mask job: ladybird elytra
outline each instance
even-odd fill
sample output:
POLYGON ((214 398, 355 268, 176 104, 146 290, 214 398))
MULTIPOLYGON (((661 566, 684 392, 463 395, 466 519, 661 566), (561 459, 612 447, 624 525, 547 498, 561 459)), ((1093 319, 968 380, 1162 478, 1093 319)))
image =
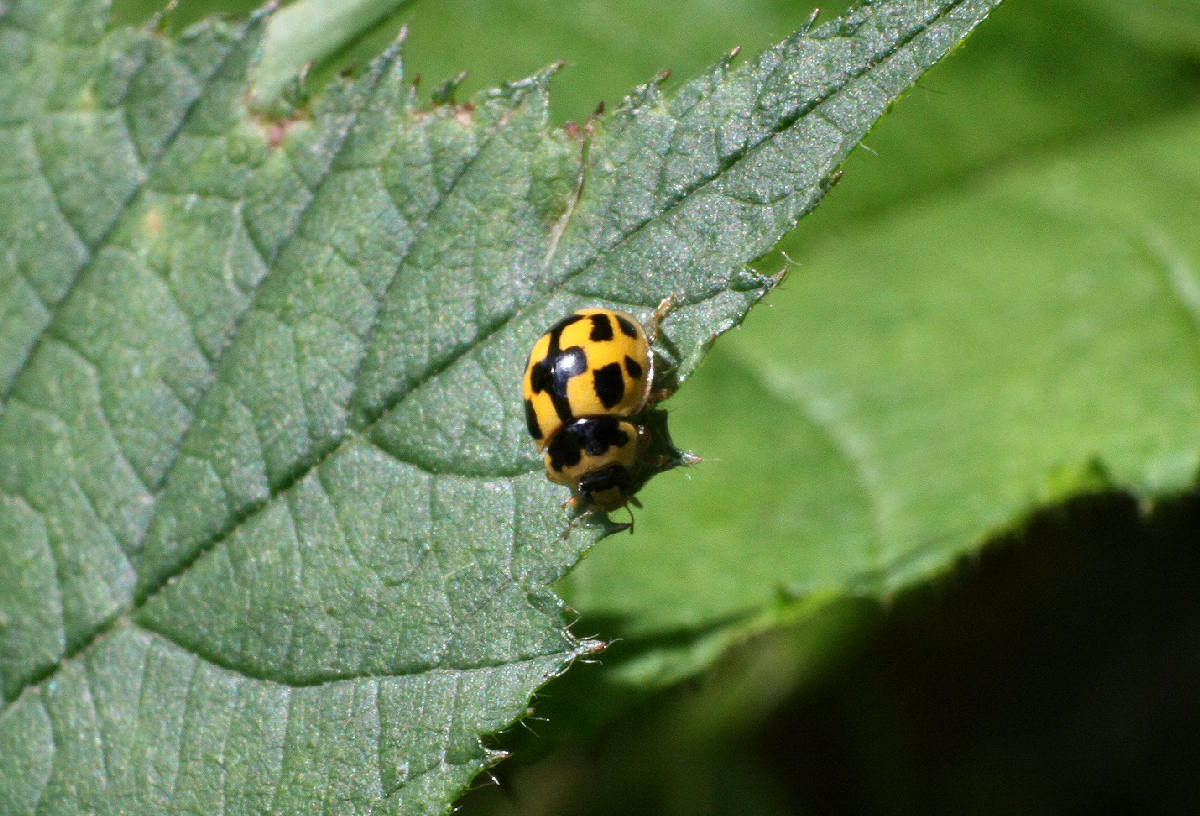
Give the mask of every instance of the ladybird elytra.
POLYGON ((592 308, 580 310, 560 320, 535 342, 523 379, 523 392, 528 429, 539 450, 544 450, 550 440, 567 422, 580 417, 605 415, 626 417, 636 414, 644 408, 649 396, 653 375, 653 359, 645 330, 633 315, 615 310, 592 308))
POLYGON ((650 334, 633 315, 617 310, 598 308, 581 309, 559 320, 535 341, 523 376, 523 397, 528 430, 543 458, 549 480, 569 487, 574 494, 570 504, 581 503, 584 509, 608 511, 632 502, 632 471, 649 439, 639 417, 650 401, 654 374, 652 344, 658 321, 675 302, 669 298, 656 310, 650 334))

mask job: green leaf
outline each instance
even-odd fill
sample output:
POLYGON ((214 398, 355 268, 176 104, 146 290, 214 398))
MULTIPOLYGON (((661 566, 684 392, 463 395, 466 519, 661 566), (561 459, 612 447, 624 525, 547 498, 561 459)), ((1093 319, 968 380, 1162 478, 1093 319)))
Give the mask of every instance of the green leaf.
POLYGON ((1200 55, 1200 8, 1188 0, 1155 0, 1151 3, 1133 4, 1123 4, 1109 0, 1099 3, 1073 1, 1106 22, 1112 30, 1122 36, 1130 36, 1158 50, 1194 59, 1200 55))
POLYGON ((998 0, 868 4, 821 28, 802 31, 737 69, 728 58, 666 98, 656 83, 639 88, 615 114, 581 129, 546 126, 548 71, 459 103, 419 109, 392 47, 356 80, 332 85, 312 107, 283 120, 260 120, 244 108, 249 75, 266 17, 241 25, 205 22, 173 41, 149 29, 107 30, 103 3, 20 3, 0 10, 0 141, 7 158, 0 187, 0 586, 16 588, 0 597, 0 801, 5 812, 439 812, 495 756, 479 739, 521 718, 533 690, 597 644, 572 637, 551 586, 609 526, 593 518, 562 539, 567 515, 525 437, 516 376, 537 333, 570 308, 601 301, 647 314, 667 294, 684 302, 667 320, 663 350, 683 382, 718 334, 736 324, 776 281, 746 268, 822 198, 837 167, 892 101, 984 18, 998 0))
MULTIPOLYGON (((635 712, 529 766, 522 751, 498 770, 503 786, 480 785, 459 803, 460 814, 610 814, 633 809, 640 813, 779 816, 828 811, 831 800, 863 813, 976 812, 1072 812, 1102 784, 1110 790, 1150 790, 1156 802, 1194 803, 1195 782, 1188 773, 1145 773, 1158 765, 1173 769, 1177 745, 1192 743, 1196 719, 1190 696, 1169 693, 1195 674, 1196 661, 1187 658, 1196 604, 1189 590, 1200 580, 1200 491, 1166 499, 1149 508, 1139 497, 1103 490, 1040 510, 940 576, 887 597, 848 597, 797 625, 779 627, 735 647, 703 676, 637 707, 635 712), (1171 707, 1139 715, 1118 701, 1145 699, 1171 707), (1172 738, 1129 741, 1150 720, 1172 738)), ((565 712, 596 710, 578 681, 610 675, 616 646, 599 666, 580 666, 548 687, 533 738, 516 731, 525 749, 553 743, 554 723, 579 721, 565 712)))
POLYGON ((810 615, 833 598, 856 594, 884 595, 932 576, 1045 504, 1112 485, 1152 498, 1192 485, 1200 460, 1194 421, 1200 409, 1196 337, 1200 319, 1200 244, 1191 217, 1200 207, 1200 165, 1192 146, 1200 136, 1191 75, 1168 56, 1152 54, 1073 17, 1031 54, 1036 32, 1050 25, 1045 15, 1020 23, 1000 12, 958 58, 922 81, 940 93, 915 95, 869 139, 880 155, 858 154, 834 198, 785 243, 799 265, 779 292, 715 353, 674 405, 673 433, 684 440, 708 430, 700 454, 712 461, 693 470, 689 483, 655 482, 642 498, 658 510, 639 521, 638 542, 614 539, 565 580, 564 595, 585 614, 580 626, 622 642, 607 655, 603 682, 639 690, 706 668, 732 641, 810 615), (1121 98, 1094 101, 1095 121, 1043 122, 1040 112, 1094 94, 1095 71, 1074 72, 1078 59, 1112 75, 1141 64, 1121 98), (1032 121, 1013 120, 1028 77, 996 82, 994 66, 1020 60, 1039 66, 1065 60, 1070 81, 1029 100, 1032 121), (925 160, 903 165, 920 139, 930 163, 938 152, 959 171, 932 181, 925 160), (976 110, 985 91, 1006 103, 997 114, 976 110), (976 80, 949 97, 945 90, 963 71, 976 80))
MULTIPOLYGON (((412 3, 401 15, 410 33, 406 46, 406 60, 421 70, 423 91, 430 91, 440 79, 468 71, 462 87, 475 92, 502 77, 525 75, 546 64, 565 58, 568 79, 556 85, 551 105, 552 119, 585 121, 603 100, 611 108, 630 88, 663 71, 670 69, 675 77, 690 77, 707 68, 716 54, 727 52, 734 44, 743 47, 743 54, 755 54, 779 41, 815 10, 813 2, 781 3, 771 0, 738 0, 729 4, 700 1, 674 5, 668 14, 662 5, 631 0, 609 0, 601 5, 583 0, 494 0, 485 4, 467 0, 441 0, 435 3, 412 3)), ((845 0, 820 5, 823 13, 834 17, 851 4, 845 0)))
POLYGON ((309 66, 327 62, 340 52, 348 48, 374 26, 407 4, 408 0, 300 0, 283 8, 272 15, 264 35, 262 54, 255 71, 253 92, 256 106, 270 111, 281 104, 287 88, 301 72, 306 72, 309 66))

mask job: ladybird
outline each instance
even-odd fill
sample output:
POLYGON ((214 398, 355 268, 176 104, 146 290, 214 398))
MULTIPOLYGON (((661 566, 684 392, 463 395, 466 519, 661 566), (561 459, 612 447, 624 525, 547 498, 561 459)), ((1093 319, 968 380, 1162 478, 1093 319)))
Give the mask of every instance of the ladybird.
POLYGON ((638 419, 651 401, 654 366, 652 348, 659 320, 674 304, 668 297, 654 314, 649 332, 631 313, 602 308, 581 309, 556 322, 534 344, 523 377, 524 408, 529 432, 539 452, 544 452, 548 479, 571 488, 574 494, 570 502, 591 510, 609 511, 636 501, 632 498, 633 478, 630 472, 647 442, 647 432, 638 419))

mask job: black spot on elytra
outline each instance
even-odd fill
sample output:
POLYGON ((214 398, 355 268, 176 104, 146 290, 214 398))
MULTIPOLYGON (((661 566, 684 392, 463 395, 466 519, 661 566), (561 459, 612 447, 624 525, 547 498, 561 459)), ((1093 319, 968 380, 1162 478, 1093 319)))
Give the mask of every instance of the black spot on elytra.
POLYGON ((594 314, 589 317, 592 323, 590 335, 590 340, 594 342, 611 341, 614 336, 612 327, 607 315, 603 314, 594 314))
POLYGON ((552 359, 549 356, 533 365, 530 372, 530 383, 532 391, 536 394, 540 394, 549 390, 553 383, 552 370, 552 359))
POLYGON ((572 314, 563 318, 551 327, 547 333, 551 335, 551 350, 557 349, 559 340, 564 329, 569 326, 583 319, 582 315, 572 314))
POLYGON ((554 359, 552 369, 552 394, 566 396, 570 379, 584 372, 587 368, 587 361, 585 351, 580 347, 574 346, 560 352, 554 359))
MULTIPOLYGON (((535 364, 531 372, 530 379, 531 388, 535 394, 549 393, 556 412, 561 419, 565 421, 573 417, 567 393, 569 380, 585 371, 587 367, 586 355, 581 347, 574 346, 565 350, 552 351, 547 357, 535 364)), ((556 340, 552 346, 557 344, 556 340)))
POLYGON ((530 434, 535 440, 542 438, 542 431, 538 422, 531 400, 526 399, 524 402, 527 427, 530 434))
POLYGON ((626 356, 624 360, 625 369, 631 379, 636 380, 642 376, 643 372, 642 366, 638 362, 627 356, 626 356))
POLYGON ((627 319, 621 316, 615 316, 618 324, 622 333, 631 338, 636 339, 638 335, 636 327, 627 319))
POLYGON ((629 434, 619 426, 620 419, 610 417, 585 417, 574 421, 562 428, 553 438, 547 451, 551 468, 557 471, 580 464, 583 451, 592 456, 600 456, 611 448, 624 446, 630 441, 629 434))
POLYGON ((624 396, 625 390, 624 379, 620 364, 614 362, 594 370, 594 391, 605 407, 610 409, 621 401, 624 396))
POLYGON ((566 327, 583 319, 580 315, 573 314, 562 319, 548 330, 549 342, 546 357, 534 364, 530 374, 530 384, 534 394, 548 392, 558 416, 564 421, 570 420, 573 416, 567 394, 568 383, 571 378, 585 371, 587 366, 586 355, 582 348, 574 346, 564 350, 561 347, 561 335, 566 327))

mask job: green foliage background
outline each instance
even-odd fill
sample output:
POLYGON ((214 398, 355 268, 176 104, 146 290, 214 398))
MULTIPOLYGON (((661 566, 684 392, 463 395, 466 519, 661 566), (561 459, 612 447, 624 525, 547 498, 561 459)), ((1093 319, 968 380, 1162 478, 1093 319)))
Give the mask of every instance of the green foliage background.
MULTIPOLYGON (((574 632, 615 641, 599 666, 579 666, 541 695, 532 731, 501 735, 496 746, 552 755, 529 767, 500 767, 505 793, 486 785, 463 801, 465 812, 579 813, 997 812, 1047 812, 1197 801, 1165 740, 1192 734, 1195 715, 1173 701, 1195 699, 1200 652, 1194 642, 1197 513, 1185 491, 1197 469, 1200 266, 1200 8, 1181 0, 1131 4, 1108 0, 1008 0, 963 49, 926 77, 847 164, 841 185, 759 269, 791 269, 787 280, 669 404, 674 437, 709 461, 687 474, 669 474, 647 486, 635 535, 606 539, 560 587, 583 615, 574 632), (832 539, 861 544, 823 563, 805 543, 832 539), (957 554, 985 552, 947 571, 957 554)), ((585 3, 469 3, 464 0, 405 7, 312 76, 318 82, 345 64, 362 64, 408 22, 407 71, 424 75, 423 92, 469 68, 460 96, 566 58, 552 101, 554 118, 578 120, 667 67, 688 77, 736 44, 751 53, 793 31, 811 9, 791 2, 585 3)), ((168 21, 173 28, 216 9, 185 2, 168 21)), ((118 22, 144 19, 148 9, 118 4, 118 22)))
MULTIPOLYGON (((849 161, 841 185, 760 268, 792 267, 787 282, 717 349, 671 406, 674 436, 710 460, 685 477, 670 475, 647 486, 636 536, 608 539, 567 579, 565 589, 583 616, 576 631, 619 639, 597 667, 580 667, 545 691, 537 737, 513 736, 521 756, 569 729, 578 737, 541 765, 500 771, 507 794, 486 788, 465 801, 467 812, 1056 812, 1157 803, 1186 810, 1200 799, 1174 749, 1188 743, 1200 656, 1188 633, 1197 615, 1184 587, 1198 576, 1196 506, 1186 498, 1147 518, 1144 501, 1191 485, 1197 466, 1200 245, 1194 225, 1200 194, 1200 9, 1194 4, 1009 0, 956 55, 931 72, 849 161), (805 562, 804 542, 825 536, 871 539, 871 501, 837 500, 880 485, 885 523, 880 535, 910 541, 910 562, 876 575, 868 567, 849 585, 828 579, 845 565, 805 562), (985 543, 989 555, 882 606, 843 595, 901 587, 952 551, 985 543), (811 426, 839 427, 849 413, 853 429, 884 428, 860 447, 868 466, 856 477, 819 448, 849 444, 811 426), (772 630, 738 648, 702 678, 645 703, 644 684, 669 683, 740 635, 772 630)), ((667 15, 644 4, 492 5, 481 15, 460 15, 453 5, 418 4, 411 10, 413 66, 433 78, 468 67, 479 84, 560 56, 570 64, 555 87, 558 115, 576 119, 639 79, 668 66, 686 77, 715 51, 738 43, 751 52, 788 29, 805 10, 792 3, 696 3, 667 15)))

